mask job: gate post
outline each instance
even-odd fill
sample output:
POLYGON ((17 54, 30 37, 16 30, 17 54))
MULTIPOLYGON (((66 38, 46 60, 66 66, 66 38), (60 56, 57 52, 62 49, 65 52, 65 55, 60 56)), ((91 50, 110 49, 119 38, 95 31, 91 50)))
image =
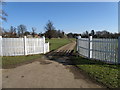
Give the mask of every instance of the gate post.
POLYGON ((79 39, 81 39, 81 36, 78 36, 76 42, 77 53, 78 51, 79 53, 78 49, 79 51, 79 39))
POLYGON ((24 55, 27 55, 27 45, 26 42, 27 44, 26 40, 26 36, 24 36, 24 55))
POLYGON ((2 48, 2 36, 0 36, 0 89, 2 89, 2 55, 3 57, 2 48))
POLYGON ((89 38, 89 47, 88 51, 89 49, 88 53, 88 57, 91 58, 92 58, 92 41, 93 37, 91 35, 89 38))
POLYGON ((120 35, 118 38, 118 64, 120 64, 120 35))
POLYGON ((45 44, 45 37, 43 35, 43 52, 45 55, 46 52, 46 50, 45 47, 46 49, 45 44))
POLYGON ((0 36, 0 57, 3 56, 2 51, 2 36, 0 36))
POLYGON ((49 52, 49 41, 48 44, 48 51, 46 52, 49 52))

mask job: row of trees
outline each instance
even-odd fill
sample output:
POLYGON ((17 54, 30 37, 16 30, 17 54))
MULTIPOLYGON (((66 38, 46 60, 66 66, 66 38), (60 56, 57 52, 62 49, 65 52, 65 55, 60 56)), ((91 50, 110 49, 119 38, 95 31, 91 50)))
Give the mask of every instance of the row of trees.
POLYGON ((15 37, 13 38, 18 37, 23 37, 28 35, 32 35, 34 38, 37 33, 37 35, 42 37, 43 35, 48 38, 50 39, 53 38, 64 38, 65 37, 65 33, 61 30, 56 30, 54 26, 53 27, 53 23, 49 20, 45 27, 45 32, 43 33, 38 33, 34 32, 36 31, 36 28, 34 27, 32 27, 32 31, 30 32, 28 31, 26 26, 22 24, 16 27, 11 26, 9 30, 2 29, 2 36, 5 37, 11 37, 9 38, 15 37))
POLYGON ((120 35, 120 33, 113 33, 106 31, 108 30, 99 31, 91 30, 89 33, 88 31, 81 33, 83 34, 72 33, 68 33, 67 36, 69 38, 76 38, 77 36, 81 36, 83 38, 88 38, 89 36, 93 36, 93 38, 118 38, 120 35))
POLYGON ((97 31, 91 30, 91 32, 85 31, 87 32, 81 33, 83 34, 72 33, 64 34, 66 33, 62 30, 56 30, 51 21, 48 21, 48 22, 45 27, 45 31, 44 33, 40 33, 38 34, 34 31, 36 31, 36 28, 34 27, 30 28, 33 30, 30 32, 28 31, 25 25, 22 25, 22 24, 17 27, 18 28, 11 26, 9 30, 7 30, 7 31, 3 29, 2 32, 3 30, 2 35, 4 37, 15 37, 13 38, 17 37, 21 37, 25 36, 30 35, 33 37, 35 37, 36 33, 38 36, 42 36, 40 37, 45 36, 45 37, 50 39, 53 38, 66 38, 64 37, 71 38, 76 38, 78 36, 82 36, 84 38, 88 38, 89 36, 93 36, 95 38, 118 38, 120 35, 120 33, 111 33, 105 30, 101 31, 97 31))
POLYGON ((9 30, 7 30, 3 29, 2 32, 2 36, 5 37, 11 37, 9 38, 14 37, 14 38, 17 37, 22 37, 28 35, 32 35, 34 37, 36 33, 35 34, 36 28, 32 27, 32 32, 27 31, 27 27, 24 25, 22 24, 18 26, 16 27, 18 28, 11 26, 9 30))
POLYGON ((53 38, 66 38, 64 37, 72 38, 76 38, 76 37, 81 35, 83 38, 88 38, 89 36, 93 36, 95 38, 118 38, 120 35, 120 33, 111 33, 105 30, 101 31, 97 31, 91 30, 91 32, 85 31, 87 32, 81 33, 83 34, 72 33, 64 34, 66 33, 62 30, 56 30, 52 22, 49 20, 47 24, 45 26, 45 31, 44 33, 40 33, 38 34, 34 31, 36 31, 36 28, 34 27, 32 27, 32 31, 30 32, 28 31, 26 26, 22 24, 16 27, 11 26, 9 30, 7 30, 7 31, 3 29, 2 32, 3 30, 2 35, 4 37, 21 37, 25 36, 30 35, 34 37, 35 37, 36 34, 42 37, 42 36, 46 36, 45 37, 50 39, 53 38))
POLYGON ((118 38, 120 35, 120 33, 112 33, 106 30, 101 31, 97 31, 91 30, 91 32, 85 31, 87 32, 85 32, 80 35, 84 38, 88 38, 89 36, 93 36, 93 38, 118 38))
POLYGON ((66 36, 66 37, 71 38, 76 38, 76 37, 81 35, 83 38, 88 38, 89 36, 93 36, 95 38, 118 38, 120 35, 120 33, 113 33, 106 31, 108 30, 99 31, 91 30, 91 32, 89 32, 87 31, 81 34, 75 33, 70 33, 66 34, 62 31, 58 30, 59 31, 55 30, 55 27, 54 27, 52 22, 50 21, 49 20, 45 27, 46 33, 45 31, 45 36, 49 38, 55 38, 59 37, 62 38, 66 36))

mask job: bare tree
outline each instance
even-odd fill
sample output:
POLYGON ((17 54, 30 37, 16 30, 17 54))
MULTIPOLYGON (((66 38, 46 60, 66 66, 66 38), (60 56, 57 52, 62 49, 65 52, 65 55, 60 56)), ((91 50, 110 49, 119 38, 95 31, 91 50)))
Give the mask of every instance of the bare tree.
POLYGON ((26 26, 21 24, 21 25, 18 26, 18 31, 19 37, 23 37, 25 33, 27 30, 26 26))
POLYGON ((9 34, 10 32, 10 37, 16 37, 16 28, 12 26, 10 28, 9 34))
POLYGON ((36 29, 35 27, 32 27, 32 33, 33 37, 35 37, 35 33, 36 29))
POLYGON ((2 23, 1 23, 3 19, 3 21, 7 21, 6 16, 8 16, 7 13, 4 12, 4 10, 2 10, 2 5, 4 5, 6 3, 2 1, 4 0, 0 0, 0 35, 2 35, 3 31, 2 23))
POLYGON ((6 12, 3 10, 2 9, 2 5, 4 5, 6 3, 2 1, 4 0, 0 0, 0 7, 1 5, 0 10, 0 19, 1 19, 5 21, 7 21, 6 16, 8 16, 6 12))
POLYGON ((93 30, 91 30, 91 35, 94 36, 95 35, 95 31, 93 30))

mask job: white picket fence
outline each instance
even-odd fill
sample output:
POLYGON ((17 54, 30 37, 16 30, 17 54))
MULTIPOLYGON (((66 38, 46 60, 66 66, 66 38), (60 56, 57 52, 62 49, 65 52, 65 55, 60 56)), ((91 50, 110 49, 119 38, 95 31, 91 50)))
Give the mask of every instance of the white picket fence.
POLYGON ((92 36, 91 36, 88 38, 81 38, 81 36, 79 36, 77 40, 77 50, 79 54, 88 58, 99 60, 110 63, 116 63, 116 64, 120 63, 120 36, 119 39, 102 39, 92 38, 92 36))
POLYGON ((23 38, 2 38, 0 35, 0 56, 16 56, 23 55, 38 54, 42 54, 42 53, 44 54, 48 52, 49 52, 49 42, 47 43, 45 43, 45 37, 41 38, 26 38, 26 36, 23 38))

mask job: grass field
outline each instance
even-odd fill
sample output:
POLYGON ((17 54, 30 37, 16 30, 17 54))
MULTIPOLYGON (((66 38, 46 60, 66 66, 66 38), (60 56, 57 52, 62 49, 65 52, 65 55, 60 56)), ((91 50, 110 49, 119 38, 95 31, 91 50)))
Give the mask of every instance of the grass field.
POLYGON ((93 78, 100 83, 101 83, 107 87, 112 88, 116 88, 120 87, 120 76, 119 72, 120 68, 118 65, 109 65, 99 61, 91 60, 80 57, 72 57, 72 60, 76 65, 78 67, 86 73, 91 77, 93 78))
POLYGON ((68 39, 64 38, 62 39, 55 38, 51 39, 45 39, 47 40, 45 41, 50 43, 50 51, 53 50, 55 50, 66 44, 71 43, 69 42, 76 40, 74 38, 68 39))

